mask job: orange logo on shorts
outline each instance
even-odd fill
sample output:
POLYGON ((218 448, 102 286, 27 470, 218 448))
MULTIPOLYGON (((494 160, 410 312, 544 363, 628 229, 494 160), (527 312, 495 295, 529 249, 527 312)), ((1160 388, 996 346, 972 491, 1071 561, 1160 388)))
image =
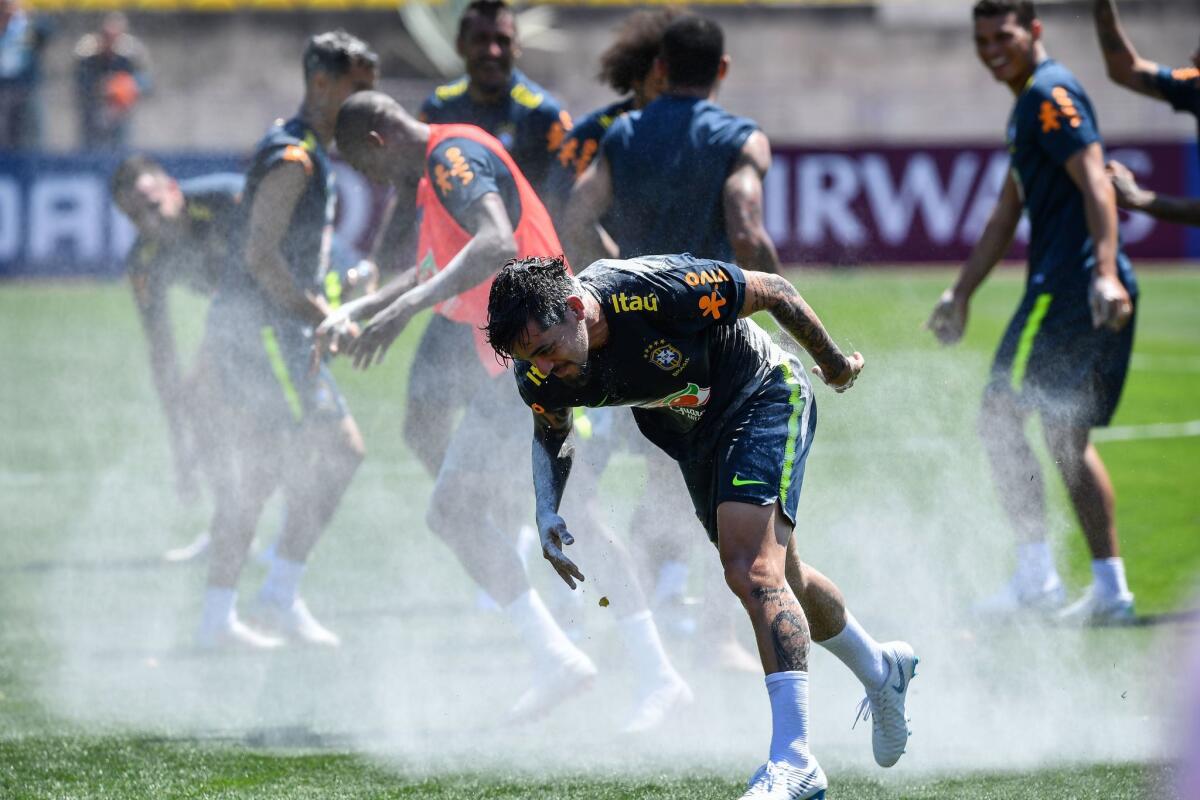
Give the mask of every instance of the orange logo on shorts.
POLYGON ((719 296, 717 292, 713 291, 710 295, 699 298, 699 307, 702 312, 702 317, 711 315, 715 321, 721 319, 721 307, 727 303, 726 299, 719 296))

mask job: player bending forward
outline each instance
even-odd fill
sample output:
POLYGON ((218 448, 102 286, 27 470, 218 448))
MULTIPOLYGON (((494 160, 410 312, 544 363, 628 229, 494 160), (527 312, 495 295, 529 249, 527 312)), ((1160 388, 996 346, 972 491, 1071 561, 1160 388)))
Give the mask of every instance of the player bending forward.
MULTIPOLYGON (((496 276, 489 297, 487 336, 499 357, 515 359, 519 392, 534 414, 533 470, 538 525, 545 558, 571 588, 585 576, 562 550, 574 540, 557 511, 574 458, 569 436, 575 406, 629 405, 643 434, 679 462, 697 514, 718 549, 727 582, 747 610, 754 630, 772 709, 773 729, 768 760, 751 778, 744 798, 821 798, 828 781, 809 750, 807 732, 809 624, 841 629, 850 619, 837 586, 799 560, 793 532, 804 468, 816 425, 815 401, 802 365, 745 316, 767 310, 818 362, 813 372, 839 392, 851 387, 864 362, 859 352, 845 357, 792 285, 780 276, 751 271, 724 262, 676 255, 599 261, 575 278, 557 257, 510 261, 496 276)), ((873 745, 878 763, 889 767, 903 753, 908 736, 903 703, 918 660, 903 641, 880 645, 856 627, 858 660, 879 670, 864 680, 874 721, 873 745)))

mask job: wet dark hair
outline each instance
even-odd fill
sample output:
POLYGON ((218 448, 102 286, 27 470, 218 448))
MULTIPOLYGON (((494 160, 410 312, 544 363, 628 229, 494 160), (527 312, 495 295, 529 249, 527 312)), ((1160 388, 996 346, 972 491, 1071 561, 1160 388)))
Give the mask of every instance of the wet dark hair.
POLYGON ((1027 29, 1031 28, 1033 22, 1037 17, 1033 2, 1029 0, 980 0, 974 6, 972 12, 973 19, 987 18, 1006 15, 1012 13, 1016 15, 1018 23, 1023 27, 1027 29))
POLYGON ((658 10, 646 10, 638 11, 625 18, 617 33, 617 39, 600 55, 600 68, 597 78, 620 93, 630 92, 635 81, 644 80, 650 71, 655 59, 661 51, 664 32, 673 20, 680 16, 680 12, 672 7, 658 10))
POLYGON ((332 31, 312 36, 308 41, 303 56, 304 77, 307 81, 317 72, 322 72, 338 78, 357 66, 377 67, 379 59, 377 54, 363 41, 342 29, 332 31))
POLYGON ((465 35, 472 20, 476 17, 480 17, 493 20, 505 13, 515 16, 512 7, 504 0, 472 0, 463 11, 458 24, 457 38, 461 40, 465 35))
POLYGON ((135 154, 123 159, 111 176, 109 186, 111 195, 115 197, 122 193, 133 189, 141 175, 148 173, 166 175, 166 170, 159 162, 147 156, 140 154, 135 154))
POLYGON ((686 88, 709 88, 716 82, 724 50, 724 39, 722 29, 715 21, 693 14, 687 14, 676 19, 667 27, 663 35, 662 56, 666 65, 668 83, 672 86, 686 88))
POLYGON ((566 315, 568 297, 578 292, 578 284, 568 271, 562 255, 555 257, 535 257, 509 260, 494 278, 489 294, 487 323, 484 329, 489 342, 501 362, 506 364, 514 358, 513 349, 523 341, 528 323, 533 320, 544 330, 564 320, 566 315))

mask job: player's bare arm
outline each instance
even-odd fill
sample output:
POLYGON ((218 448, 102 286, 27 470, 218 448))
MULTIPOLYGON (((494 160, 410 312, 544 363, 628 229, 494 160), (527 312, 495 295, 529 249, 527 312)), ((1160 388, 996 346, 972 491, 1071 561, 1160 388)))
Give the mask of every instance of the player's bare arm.
POLYGON ((943 292, 926 324, 942 344, 950 345, 960 340, 965 330, 970 299, 989 273, 1009 249, 1022 213, 1022 202, 1016 181, 1010 173, 1006 179, 997 202, 981 236, 959 274, 954 284, 943 292))
POLYGON ((1163 195, 1140 186, 1132 172, 1124 165, 1116 161, 1109 161, 1106 168, 1113 187, 1118 205, 1124 209, 1146 213, 1160 220, 1184 224, 1200 225, 1200 199, 1163 195))
POLYGON ((1115 193, 1105 167, 1102 146, 1097 142, 1089 145, 1070 157, 1063 166, 1082 194, 1086 222, 1093 241, 1096 264, 1094 268, 1089 295, 1093 326, 1119 331, 1128 323, 1133 311, 1131 298, 1119 279, 1117 269, 1118 239, 1118 220, 1115 193))
POLYGON ((1115 0, 1094 0, 1093 11, 1095 24, 1108 75, 1111 80, 1136 92, 1158 99, 1164 99, 1155 82, 1160 65, 1139 56, 1121 26, 1117 12, 1115 0))
POLYGON ((569 263, 585 266, 603 258, 617 256, 612 247, 606 247, 606 237, 600 226, 600 220, 612 205, 613 197, 611 170, 603 154, 599 154, 579 178, 572 189, 563 217, 562 241, 569 263))
POLYGON ((294 161, 284 161, 270 171, 263 179, 250 211, 249 234, 245 255, 247 267, 252 277, 276 304, 315 326, 324 320, 329 310, 324 298, 300 289, 292 278, 280 246, 287 231, 295 208, 304 191, 308 176, 304 165, 294 161))
POLYGON ((812 372, 839 393, 851 387, 864 365, 863 356, 857 352, 848 357, 841 352, 815 313, 792 284, 780 275, 758 272, 746 271, 746 297, 740 316, 749 316, 760 311, 767 311, 817 362, 812 372))
POLYGON ((175 473, 177 489, 181 497, 189 499, 196 494, 195 461, 188 436, 188 414, 182 376, 168 310, 167 284, 158 272, 131 269, 131 284, 148 349, 152 379, 166 419, 175 473))
POLYGON ((763 220, 763 180, 771 162, 770 142, 762 131, 755 131, 747 140, 723 187, 723 200, 726 230, 734 251, 736 263, 744 269, 772 273, 780 273, 779 258, 773 242, 765 228, 763 220))
POLYGON ((573 417, 571 409, 534 411, 534 432, 532 456, 533 479, 536 501, 536 520, 545 558, 569 587, 574 589, 577 581, 583 581, 584 577, 578 568, 563 552, 563 547, 572 544, 574 540, 558 511, 573 462, 574 448, 569 439, 573 417))
POLYGON ((517 248, 513 227, 503 202, 498 193, 490 192, 471 205, 464 221, 466 229, 473 234, 468 242, 442 270, 429 280, 403 293, 385 308, 374 315, 363 329, 361 335, 350 343, 347 348, 356 368, 366 368, 382 360, 387 350, 416 313, 468 290, 487 280, 506 261, 516 256, 517 248))

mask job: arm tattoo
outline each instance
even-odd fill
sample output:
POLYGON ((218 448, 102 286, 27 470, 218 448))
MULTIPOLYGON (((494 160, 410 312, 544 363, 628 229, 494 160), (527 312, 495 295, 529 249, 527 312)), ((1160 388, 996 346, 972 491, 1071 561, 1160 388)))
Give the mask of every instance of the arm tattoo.
POLYGON ((757 301, 760 306, 766 308, 784 329, 804 347, 823 370, 828 379, 837 380, 848 367, 848 363, 816 315, 789 281, 779 275, 767 275, 761 282, 762 297, 757 301))
POLYGON ((762 604, 770 620, 771 636, 779 671, 808 671, 807 659, 809 647, 809 627, 797 600, 787 587, 769 588, 754 589, 751 595, 762 604))

